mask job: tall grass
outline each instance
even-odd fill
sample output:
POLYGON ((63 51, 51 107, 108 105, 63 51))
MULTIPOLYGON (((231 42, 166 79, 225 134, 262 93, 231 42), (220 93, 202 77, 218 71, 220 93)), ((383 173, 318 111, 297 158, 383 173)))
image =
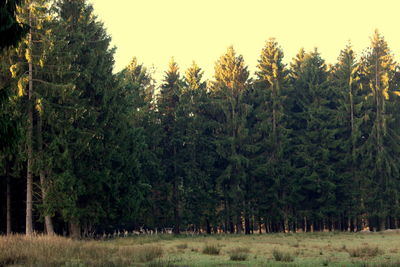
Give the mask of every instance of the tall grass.
POLYGON ((381 254, 383 254, 383 252, 379 247, 375 246, 373 246, 363 245, 363 246, 350 249, 347 249, 347 251, 351 257, 358 257, 362 258, 375 257, 381 254))
POLYGON ((292 262, 294 261, 294 257, 290 252, 286 251, 278 250, 279 249, 274 249, 272 252, 272 254, 275 260, 277 261, 288 262, 292 262))
POLYGON ((203 249, 203 254, 212 255, 219 255, 220 253, 220 247, 218 245, 212 244, 206 244, 203 249))
POLYGON ((137 262, 149 262, 162 256, 163 252, 162 247, 155 245, 114 246, 109 245, 105 242, 93 241, 78 241, 56 236, 51 237, 47 236, 27 237, 20 235, 12 236, 0 236, 0 266, 16 265, 39 266, 130 266, 137 262))
POLYGON ((230 260, 235 261, 245 261, 248 257, 249 251, 250 253, 250 249, 248 248, 239 247, 234 249, 229 252, 230 258, 230 260))

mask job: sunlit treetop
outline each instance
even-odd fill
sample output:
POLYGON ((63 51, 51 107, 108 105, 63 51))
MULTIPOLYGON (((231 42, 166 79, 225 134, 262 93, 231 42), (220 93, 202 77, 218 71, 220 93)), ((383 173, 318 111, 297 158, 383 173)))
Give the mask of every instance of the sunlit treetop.
POLYGON ((200 67, 193 61, 191 66, 187 69, 185 73, 185 77, 184 77, 187 84, 191 89, 196 90, 200 88, 204 83, 202 82, 202 78, 204 73, 200 67))
POLYGON ((260 58, 258 61, 258 67, 257 65, 258 70, 256 73, 258 79, 266 82, 270 84, 274 84, 276 80, 282 79, 286 74, 286 68, 284 63, 283 65, 283 60, 284 54, 282 50, 274 38, 270 38, 266 43, 265 47, 262 49, 260 58))
POLYGON ((214 76, 215 80, 213 84, 213 90, 217 90, 225 87, 232 91, 234 95, 246 89, 246 84, 249 77, 249 73, 248 68, 245 64, 242 54, 237 56, 234 49, 231 45, 225 54, 221 56, 215 65, 215 72, 214 76))

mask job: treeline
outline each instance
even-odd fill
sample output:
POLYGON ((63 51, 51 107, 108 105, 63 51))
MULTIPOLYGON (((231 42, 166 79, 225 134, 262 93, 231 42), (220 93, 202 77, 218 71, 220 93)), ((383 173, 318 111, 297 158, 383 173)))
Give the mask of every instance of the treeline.
POLYGON ((231 47, 216 61, 214 79, 205 82, 202 70, 195 63, 182 74, 173 58, 159 88, 155 82, 151 71, 135 59, 121 72, 113 75, 114 51, 104 27, 93 14, 93 8, 83 0, 29 0, 17 9, 18 20, 29 27, 29 32, 15 48, 2 49, 0 65, 0 124, 1 128, 0 155, 1 233, 42 231, 48 234, 68 234, 75 237, 119 230, 172 228, 174 233, 189 231, 238 233, 339 230, 343 231, 380 230, 399 227, 400 219, 400 136, 399 67, 383 37, 376 31, 371 39, 371 45, 358 58, 349 44, 342 50, 335 65, 327 65, 317 49, 307 52, 301 49, 288 67, 283 62, 283 51, 274 39, 269 39, 261 51, 255 75, 251 76, 242 56, 231 47))

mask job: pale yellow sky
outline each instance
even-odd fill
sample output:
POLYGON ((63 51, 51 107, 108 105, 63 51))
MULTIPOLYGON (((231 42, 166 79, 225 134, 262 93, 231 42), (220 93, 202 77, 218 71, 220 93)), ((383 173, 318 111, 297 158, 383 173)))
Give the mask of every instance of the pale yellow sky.
POLYGON ((182 74, 194 59, 204 71, 207 78, 212 78, 215 61, 224 53, 229 45, 233 45, 237 52, 243 55, 253 74, 262 48, 269 37, 275 37, 285 52, 285 62, 290 62, 302 46, 308 51, 317 46, 327 63, 335 63, 339 52, 350 40, 358 54, 369 45, 374 29, 378 28, 385 37, 397 60, 400 54, 400 0, 392 0, 287 0, 171 0, 89 0, 94 6, 95 12, 104 23, 117 49, 115 57, 115 71, 119 71, 128 64, 134 55, 149 68, 153 64, 156 68, 156 78, 160 80, 172 55, 177 60, 182 74))

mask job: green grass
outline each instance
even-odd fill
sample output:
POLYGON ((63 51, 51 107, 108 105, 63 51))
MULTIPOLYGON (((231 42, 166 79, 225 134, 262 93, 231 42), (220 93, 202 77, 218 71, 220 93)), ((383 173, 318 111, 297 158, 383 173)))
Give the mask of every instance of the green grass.
POLYGON ((246 266, 258 266, 262 267, 273 266, 360 266, 376 267, 381 266, 400 266, 400 232, 374 233, 348 233, 328 232, 326 233, 268 234, 247 236, 243 235, 181 236, 165 235, 141 236, 103 241, 78 241, 60 237, 51 237, 41 236, 29 238, 19 235, 8 237, 0 235, 0 266, 105 266, 167 267, 246 266))

